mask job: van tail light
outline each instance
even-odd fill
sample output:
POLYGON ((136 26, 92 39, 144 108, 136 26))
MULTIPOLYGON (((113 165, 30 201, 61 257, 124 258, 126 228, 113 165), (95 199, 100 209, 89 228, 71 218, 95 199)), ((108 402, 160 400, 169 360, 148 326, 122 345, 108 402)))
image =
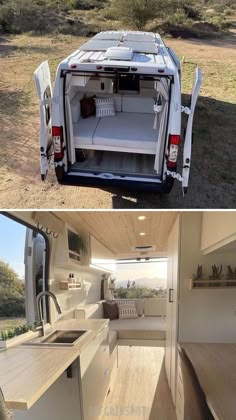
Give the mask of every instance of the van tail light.
POLYGON ((178 135, 170 134, 169 137, 168 154, 167 163, 167 167, 169 168, 176 169, 177 163, 178 150, 180 142, 180 135, 178 135))
POLYGON ((52 129, 52 135, 54 147, 54 155, 55 159, 61 159, 64 157, 63 140, 63 128, 61 127, 53 126, 52 129))

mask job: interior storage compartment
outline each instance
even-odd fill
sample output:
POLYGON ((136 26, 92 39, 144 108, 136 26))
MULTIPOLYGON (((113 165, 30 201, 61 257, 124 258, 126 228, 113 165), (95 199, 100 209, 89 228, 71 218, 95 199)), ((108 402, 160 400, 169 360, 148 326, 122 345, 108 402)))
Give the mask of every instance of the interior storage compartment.
MULTIPOLYGON (((104 76, 90 76, 72 76, 70 89, 67 98, 68 135, 70 155, 70 160, 73 165, 73 171, 78 170, 111 172, 110 171, 122 173, 126 172, 134 174, 157 176, 157 172, 154 168, 156 155, 161 148, 157 145, 162 141, 159 130, 161 126, 161 112, 155 114, 154 105, 158 98, 158 94, 155 88, 155 81, 149 78, 143 80, 136 77, 132 82, 123 75, 110 77, 104 76), (84 119, 81 114, 81 101, 84 97, 107 98, 112 98, 114 102, 115 115, 103 117, 92 115, 84 119), (78 162, 76 150, 94 151, 94 153, 87 154, 88 158, 83 162, 78 162)), ((163 135, 167 131, 162 127, 163 135)))

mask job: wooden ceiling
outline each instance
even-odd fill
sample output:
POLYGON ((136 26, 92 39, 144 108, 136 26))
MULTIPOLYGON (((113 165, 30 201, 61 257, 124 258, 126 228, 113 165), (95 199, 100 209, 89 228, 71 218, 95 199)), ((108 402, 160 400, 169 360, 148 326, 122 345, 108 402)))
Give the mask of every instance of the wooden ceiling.
POLYGON ((133 252, 131 247, 150 245, 156 245, 156 252, 150 252, 145 256, 164 256, 167 252, 167 239, 177 216, 178 212, 158 211, 84 211, 59 211, 54 213, 59 218, 76 230, 85 229, 114 254, 115 258, 129 258, 144 255, 139 252, 133 252), (139 220, 138 216, 145 216, 145 220, 139 220), (145 236, 140 236, 140 233, 145 233, 145 236))

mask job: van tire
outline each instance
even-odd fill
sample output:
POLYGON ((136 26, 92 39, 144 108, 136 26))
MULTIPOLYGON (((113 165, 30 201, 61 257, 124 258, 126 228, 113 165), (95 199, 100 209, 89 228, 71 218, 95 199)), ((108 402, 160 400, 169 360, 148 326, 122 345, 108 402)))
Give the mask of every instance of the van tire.
POLYGON ((64 178, 65 173, 64 169, 64 165, 62 166, 57 166, 55 169, 55 171, 58 182, 62 182, 64 178))
POLYGON ((175 179, 171 177, 166 177, 166 181, 163 185, 163 193, 165 194, 169 194, 171 191, 173 187, 175 179))

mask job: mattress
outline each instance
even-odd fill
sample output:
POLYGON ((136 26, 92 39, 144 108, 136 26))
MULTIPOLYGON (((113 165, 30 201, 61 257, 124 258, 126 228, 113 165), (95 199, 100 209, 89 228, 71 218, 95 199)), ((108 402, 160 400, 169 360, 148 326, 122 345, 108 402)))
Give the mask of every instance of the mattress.
POLYGON ((93 137, 93 144, 97 145, 112 146, 120 146, 126 148, 139 149, 141 148, 151 150, 155 153, 156 149, 157 137, 158 131, 153 129, 154 115, 150 114, 130 113, 117 113, 114 117, 101 118, 93 137))
POLYGON ((115 116, 97 119, 96 117, 91 117, 87 119, 80 119, 78 124, 73 124, 74 136, 74 141, 75 147, 79 147, 84 148, 88 146, 95 149, 106 150, 116 150, 125 151, 127 148, 130 151, 155 154, 157 145, 158 131, 153 129, 154 118, 154 114, 128 113, 122 113, 118 112, 115 116))

